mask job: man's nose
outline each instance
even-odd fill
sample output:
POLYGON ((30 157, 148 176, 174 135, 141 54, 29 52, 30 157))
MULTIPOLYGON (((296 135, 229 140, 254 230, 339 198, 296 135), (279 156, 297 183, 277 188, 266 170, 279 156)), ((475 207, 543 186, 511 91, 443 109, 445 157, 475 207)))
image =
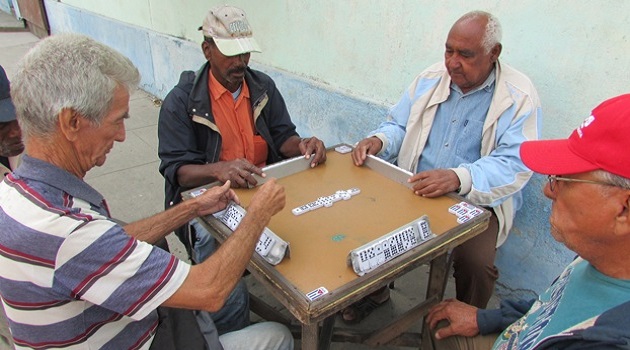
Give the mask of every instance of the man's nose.
POLYGON ((455 68, 461 66, 461 62, 459 57, 457 54, 453 54, 452 56, 448 58, 446 64, 451 68, 455 68))
POLYGON ((116 141, 121 142, 123 142, 126 138, 126 130, 124 124, 124 122, 116 136, 116 141))

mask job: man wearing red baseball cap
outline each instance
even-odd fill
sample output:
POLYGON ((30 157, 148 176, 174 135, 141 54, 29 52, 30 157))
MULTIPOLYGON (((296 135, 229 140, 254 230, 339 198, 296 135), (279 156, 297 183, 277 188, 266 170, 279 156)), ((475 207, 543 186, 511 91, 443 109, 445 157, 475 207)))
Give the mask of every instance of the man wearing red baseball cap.
POLYGON ((538 299, 527 302, 502 301, 500 310, 484 310, 453 300, 444 301, 433 308, 427 317, 428 327, 434 329, 440 321, 447 321, 444 326, 425 338, 425 348, 443 349, 551 349, 568 348, 591 349, 628 348, 630 344, 630 263, 630 162, 627 152, 630 147, 630 93, 602 102, 567 139, 527 141, 522 144, 520 152, 524 164, 534 171, 549 176, 543 193, 552 201, 550 221, 552 236, 577 254, 576 258, 538 299))

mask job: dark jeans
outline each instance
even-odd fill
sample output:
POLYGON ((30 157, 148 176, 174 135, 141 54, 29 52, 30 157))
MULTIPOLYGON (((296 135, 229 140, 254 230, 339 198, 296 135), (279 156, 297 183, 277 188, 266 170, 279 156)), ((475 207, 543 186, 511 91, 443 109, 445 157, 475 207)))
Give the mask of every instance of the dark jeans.
MULTIPOLYGON (((156 333, 149 350, 169 350, 178 349, 205 350, 209 349, 203 334, 200 329, 193 311, 184 309, 179 309, 167 307, 158 307, 159 323, 156 333)), ((216 343, 219 344, 218 335, 216 337, 216 343)))

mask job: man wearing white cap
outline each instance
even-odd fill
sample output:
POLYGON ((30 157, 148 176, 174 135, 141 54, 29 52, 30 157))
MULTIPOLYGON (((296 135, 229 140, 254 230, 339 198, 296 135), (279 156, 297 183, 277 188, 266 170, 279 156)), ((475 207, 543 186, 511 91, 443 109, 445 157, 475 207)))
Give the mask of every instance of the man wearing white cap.
POLYGON ((513 302, 503 301, 499 310, 482 310, 455 300, 444 301, 433 308, 426 319, 431 330, 441 321, 447 325, 424 339, 426 349, 433 339, 435 349, 627 349, 630 345, 630 246, 630 165, 627 154, 630 144, 630 93, 607 100, 600 104, 567 139, 553 140, 525 141, 519 150, 524 164, 534 171, 549 176, 543 193, 552 201, 550 220, 552 236, 577 254, 576 258, 537 300, 513 302))
MULTIPOLYGON (((259 46, 254 38, 244 11, 235 7, 225 5, 213 8, 207 14, 201 27, 204 37, 201 47, 207 61, 197 72, 187 71, 182 73, 179 82, 166 97, 160 110, 158 130, 159 142, 160 171, 165 179, 165 200, 167 208, 180 202, 182 191, 216 181, 231 181, 233 187, 246 187, 256 185, 254 174, 264 176, 261 167, 291 157, 304 155, 311 160, 311 166, 316 166, 326 161, 324 143, 315 137, 300 138, 286 108, 285 102, 272 79, 265 74, 248 67, 251 52, 260 52, 259 46)), ((211 315, 220 333, 241 328, 249 323, 248 296, 244 283, 239 283, 222 310, 211 315)), ((214 238, 194 219, 190 225, 175 231, 195 263, 201 263, 216 250, 214 238)), ((200 317, 207 315, 201 312, 200 317)))

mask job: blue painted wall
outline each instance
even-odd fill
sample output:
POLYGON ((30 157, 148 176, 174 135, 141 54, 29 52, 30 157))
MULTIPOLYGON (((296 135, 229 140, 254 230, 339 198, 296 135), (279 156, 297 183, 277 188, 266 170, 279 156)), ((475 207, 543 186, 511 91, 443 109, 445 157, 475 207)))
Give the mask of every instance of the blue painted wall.
MULTIPOLYGON (((140 69, 142 76, 141 88, 162 99, 177 81, 180 72, 184 70, 196 70, 204 61, 198 42, 194 42, 174 36, 159 33, 147 28, 126 23, 56 1, 45 0, 52 33, 75 32, 86 34, 117 49, 129 57, 140 69)), ((309 79, 270 66, 252 62, 252 67, 264 71, 274 78, 287 103, 290 113, 302 136, 317 135, 328 145, 344 142, 353 143, 363 138, 366 133, 373 129, 383 120, 390 103, 371 101, 359 98, 348 91, 333 88, 320 80, 309 79)), ((574 255, 552 239, 549 233, 548 215, 550 210, 548 201, 540 193, 546 179, 537 175, 525 189, 525 204, 517 216, 515 226, 508 240, 499 250, 497 265, 501 271, 497 292, 500 296, 532 297, 546 288, 550 282, 574 255)), ((410 80, 401 85, 398 96, 410 80)), ((344 61, 353 69, 358 68, 350 62, 344 61)), ((369 75, 371 68, 364 67, 365 73, 369 75)), ((422 67, 417 67, 414 74, 418 73, 422 67)), ((576 120, 584 119, 577 115, 576 120)))

